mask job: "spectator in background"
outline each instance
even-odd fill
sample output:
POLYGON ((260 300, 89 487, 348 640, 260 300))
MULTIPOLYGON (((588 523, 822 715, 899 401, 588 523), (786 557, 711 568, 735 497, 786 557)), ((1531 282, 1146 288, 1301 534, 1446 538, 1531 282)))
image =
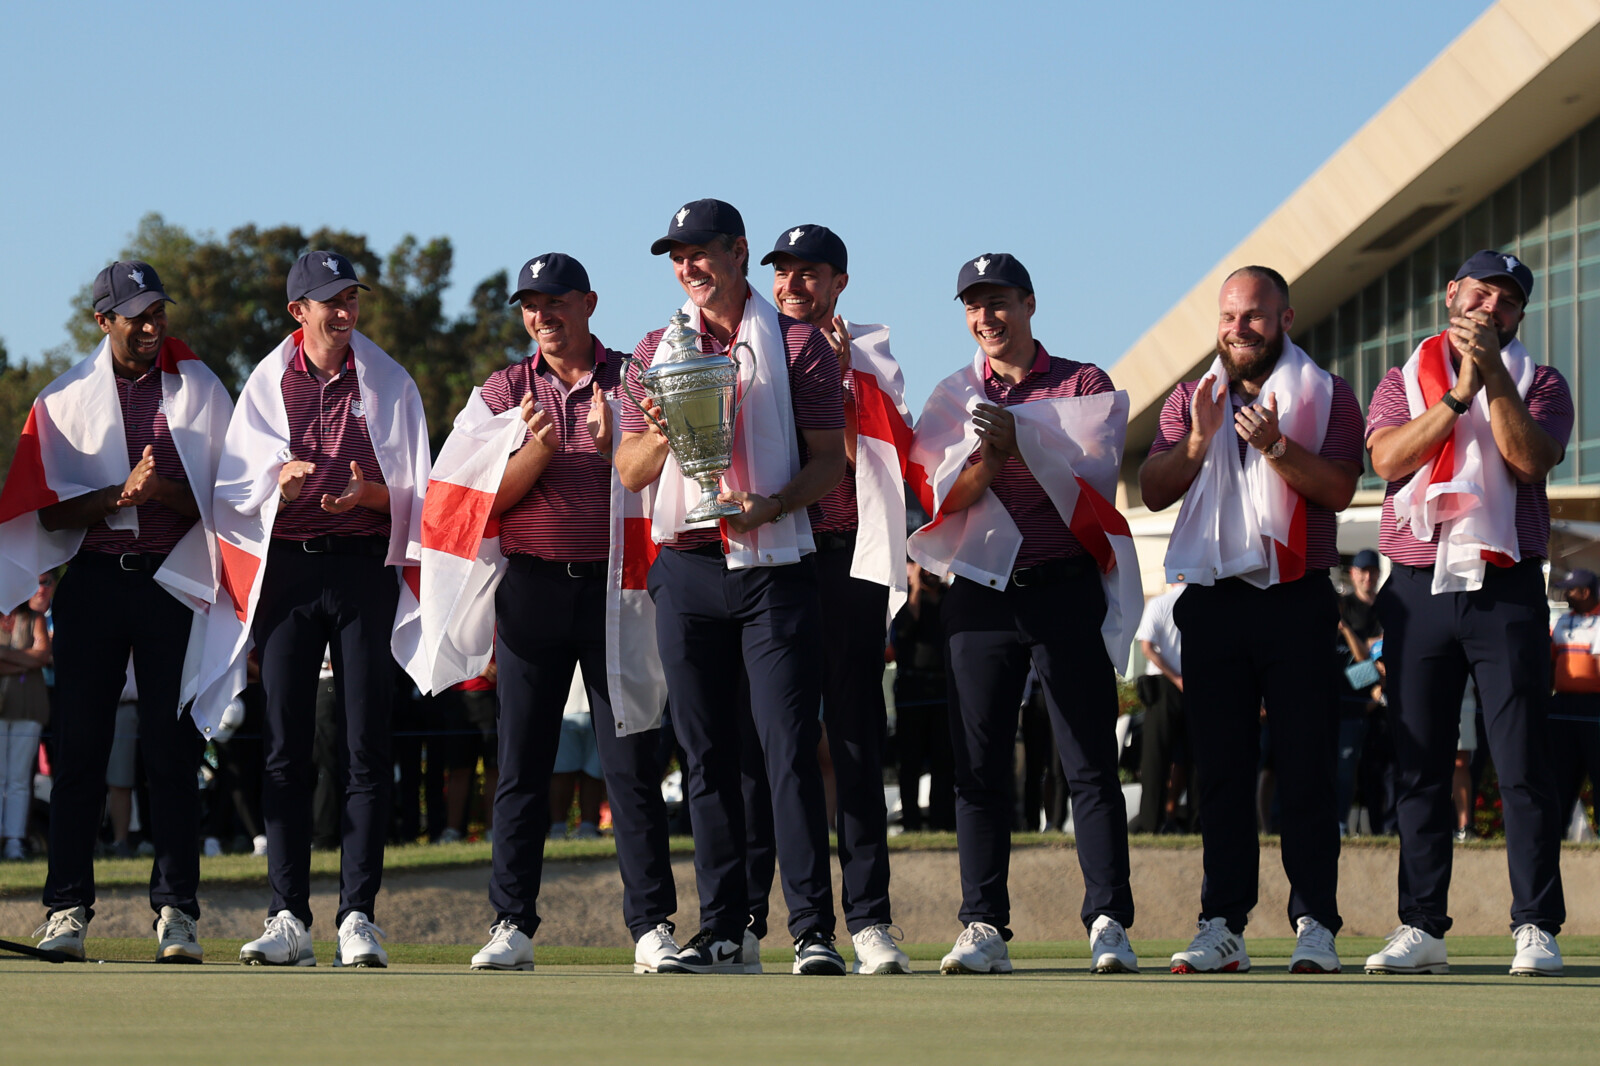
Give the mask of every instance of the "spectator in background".
POLYGON ((116 711, 112 741, 106 772, 106 806, 112 832, 111 856, 118 858, 131 858, 135 855, 129 836, 131 830, 135 788, 138 776, 138 739, 139 735, 138 692, 131 658, 125 682, 116 711))
POLYGON ((1129 830, 1144 833, 1177 833, 1193 827, 1179 825, 1177 817, 1178 800, 1186 789, 1192 789, 1192 759, 1183 704, 1183 684, 1181 664, 1181 636, 1173 620, 1173 606, 1186 587, 1176 583, 1147 602, 1135 636, 1148 665, 1136 688, 1145 710, 1142 732, 1140 810, 1129 830))
POLYGON ((945 587, 938 577, 908 559, 908 599, 896 615, 890 629, 890 645, 897 666, 893 686, 896 717, 895 728, 903 830, 953 831, 955 827, 953 760, 948 724, 945 642, 939 613, 945 587), (926 818, 920 805, 920 779, 925 769, 931 775, 930 800, 926 818))
POLYGON ((50 638, 44 615, 54 584, 54 574, 41 574, 39 591, 25 605, 0 618, 0 828, 4 860, 20 860, 26 857, 25 843, 32 792, 33 770, 43 728, 49 717, 49 705, 41 669, 51 661, 50 638))
POLYGON ((1463 843, 1475 836, 1472 828, 1474 791, 1471 764, 1478 745, 1477 719, 1480 712, 1480 702, 1476 682, 1470 678, 1463 695, 1451 792, 1456 815, 1456 826, 1453 837, 1456 843, 1463 843))
POLYGON ((498 782, 498 737, 496 685, 497 669, 492 659, 481 675, 453 686, 444 696, 455 704, 452 716, 461 728, 447 740, 446 778, 444 788, 446 827, 437 842, 442 844, 466 839, 472 788, 480 756, 484 767, 482 795, 486 839, 492 840, 493 799, 498 782))
POLYGON ((573 839, 595 839, 599 837, 600 808, 605 796, 603 773, 590 708, 581 674, 575 674, 569 692, 561 723, 560 738, 550 782, 549 797, 551 821, 549 837, 554 840, 568 839, 568 817, 575 793, 579 809, 579 820, 571 835, 573 839))
POLYGON ((1550 766, 1555 779, 1560 815, 1570 819, 1586 775, 1592 784, 1600 786, 1600 578, 1593 572, 1579 568, 1554 585, 1564 591, 1568 610, 1556 623, 1552 643, 1554 693, 1548 730, 1550 766))
MULTIPOLYGON (((1345 833, 1362 757, 1369 744, 1369 733, 1375 729, 1386 729, 1379 711, 1383 705, 1381 667, 1374 652, 1374 644, 1381 639, 1382 631, 1374 606, 1379 579, 1380 559, 1376 550, 1363 549, 1354 556, 1349 573, 1352 591, 1340 596, 1339 652, 1345 667, 1346 686, 1341 689, 1338 759, 1338 809, 1341 834, 1345 833)), ((1376 820, 1378 809, 1387 809, 1387 801, 1374 804, 1363 788, 1369 816, 1376 820)), ((1386 734, 1375 742, 1387 745, 1386 734)), ((1374 819, 1372 829, 1379 828, 1374 819)))

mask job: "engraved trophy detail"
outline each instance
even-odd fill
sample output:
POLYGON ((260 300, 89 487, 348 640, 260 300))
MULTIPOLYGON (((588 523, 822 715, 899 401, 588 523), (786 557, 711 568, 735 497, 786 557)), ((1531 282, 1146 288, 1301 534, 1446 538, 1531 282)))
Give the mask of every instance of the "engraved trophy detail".
MULTIPOLYGON (((697 349, 701 334, 689 328, 689 317, 681 309, 674 312, 652 363, 639 377, 646 397, 660 405, 661 421, 644 411, 645 417, 663 432, 683 474, 698 481, 703 496, 686 515, 688 523, 700 523, 740 514, 739 504, 718 502, 718 481, 730 464, 735 426, 741 401, 738 395, 738 348, 745 348, 753 359, 754 351, 748 342, 738 341, 724 354, 706 354, 697 349)), ((628 362, 634 357, 626 356, 620 381, 629 400, 643 409, 643 403, 628 385, 628 362)))

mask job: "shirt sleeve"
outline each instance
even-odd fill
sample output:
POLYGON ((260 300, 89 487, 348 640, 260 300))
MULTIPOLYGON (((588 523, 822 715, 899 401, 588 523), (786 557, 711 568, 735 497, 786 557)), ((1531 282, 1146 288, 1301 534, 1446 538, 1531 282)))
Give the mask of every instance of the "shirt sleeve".
POLYGON ((642 372, 649 367, 651 359, 665 329, 661 329, 646 335, 639 343, 634 352, 634 360, 629 364, 625 374, 625 387, 622 392, 620 428, 623 433, 643 433, 648 427, 643 412, 629 396, 629 389, 634 396, 642 398, 644 394, 641 379, 642 372))
POLYGON ((1530 417, 1565 449, 1569 442, 1574 422, 1574 410, 1568 385, 1558 370, 1547 365, 1535 368, 1534 376, 1525 399, 1530 417))
POLYGON ((1327 427, 1319 454, 1322 458, 1359 464, 1364 463, 1363 424, 1361 412, 1352 389, 1342 376, 1333 375, 1333 389, 1327 427))
POLYGON ((1076 374, 1077 396, 1085 396, 1113 392, 1115 388, 1108 374, 1099 366, 1092 364, 1084 364, 1076 374))
POLYGON ((1402 368, 1396 366, 1388 371, 1375 390, 1368 408, 1366 427, 1366 437, 1370 440, 1371 435, 1379 429, 1402 426, 1411 420, 1402 368))
POLYGON ((508 367, 492 373, 485 382, 480 391, 483 401, 493 414, 500 414, 521 403, 521 397, 517 395, 510 378, 512 368, 508 367))
POLYGON ((1191 427, 1190 398, 1195 387, 1194 383, 1180 382, 1169 395, 1162 407, 1159 417, 1157 431, 1148 454, 1152 456, 1166 452, 1177 446, 1189 434, 1191 427))

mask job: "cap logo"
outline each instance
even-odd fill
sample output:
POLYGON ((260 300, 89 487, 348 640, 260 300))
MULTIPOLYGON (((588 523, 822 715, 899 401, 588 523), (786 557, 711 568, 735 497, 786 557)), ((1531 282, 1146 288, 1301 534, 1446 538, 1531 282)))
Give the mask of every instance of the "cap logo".
POLYGON ((338 274, 340 269, 339 264, 333 257, 327 257, 321 264, 334 273, 338 274))
POLYGON ((988 266, 992 261, 986 257, 982 257, 974 261, 973 265, 980 276, 984 275, 988 266))
POLYGON ((146 287, 144 279, 144 275, 142 271, 134 269, 127 275, 129 279, 133 281, 142 289, 146 287))
POLYGON ((682 228, 689 213, 689 209, 685 207, 678 212, 675 216, 678 227, 682 228))
POLYGON ((530 279, 536 280, 544 265, 544 261, 537 261, 529 267, 530 279))
POLYGON ((1514 270, 1521 265, 1515 257, 1510 255, 1506 255, 1502 257, 1508 270, 1514 270))
POLYGON ((790 246, 794 246, 800 238, 804 236, 804 231, 798 228, 789 232, 788 237, 790 246))

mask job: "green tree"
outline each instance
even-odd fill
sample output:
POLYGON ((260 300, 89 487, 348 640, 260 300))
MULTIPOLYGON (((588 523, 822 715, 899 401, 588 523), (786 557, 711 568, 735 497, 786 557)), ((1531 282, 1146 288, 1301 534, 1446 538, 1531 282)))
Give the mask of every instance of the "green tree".
POLYGON ((13 366, 4 344, 0 341, 0 469, 9 470, 17 442, 35 397, 46 385, 71 365, 71 358, 66 348, 53 349, 34 362, 13 366))

